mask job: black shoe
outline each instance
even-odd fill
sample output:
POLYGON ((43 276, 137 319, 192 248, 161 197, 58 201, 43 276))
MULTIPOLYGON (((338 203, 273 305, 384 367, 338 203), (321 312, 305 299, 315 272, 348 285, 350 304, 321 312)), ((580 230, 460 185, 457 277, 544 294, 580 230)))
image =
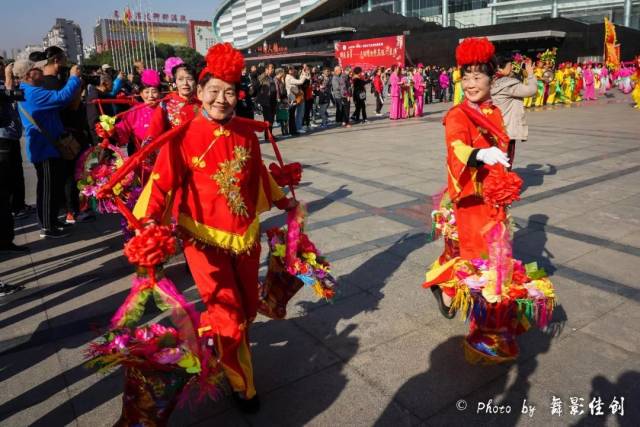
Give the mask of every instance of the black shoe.
POLYGON ((260 409, 260 402, 259 398, 257 394, 250 399, 245 399, 241 397, 239 393, 234 392, 232 396, 235 403, 239 410, 243 413, 249 414, 253 414, 257 413, 260 409))
POLYGON ((26 253, 30 251, 29 247, 23 246, 19 246, 13 243, 8 243, 10 244, 0 245, 0 252, 24 253, 26 253))
POLYGON ((49 230, 45 229, 41 229, 40 233, 40 237, 43 238, 49 238, 54 239, 67 237, 71 234, 69 232, 60 230, 58 229, 49 230))
POLYGON ((62 231, 69 228, 73 227, 76 224, 72 223, 70 223, 58 221, 54 223, 54 228, 58 230, 58 231, 62 231))
POLYGON ((431 287, 431 290, 438 303, 439 311, 445 318, 449 319, 453 319, 456 314, 456 310, 451 309, 449 306, 446 306, 443 300, 443 294, 442 289, 436 285, 431 287))
POLYGON ((13 214, 14 218, 19 219, 24 218, 28 216, 36 210, 33 207, 28 205, 24 205, 23 207, 13 212, 13 214))

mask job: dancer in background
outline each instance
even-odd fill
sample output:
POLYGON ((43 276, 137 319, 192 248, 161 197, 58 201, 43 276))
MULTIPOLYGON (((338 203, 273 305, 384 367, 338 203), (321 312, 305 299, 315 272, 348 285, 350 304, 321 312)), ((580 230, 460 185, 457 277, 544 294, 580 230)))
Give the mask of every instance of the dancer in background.
POLYGON ((592 68, 592 64, 588 64, 583 72, 584 92, 584 100, 597 100, 595 89, 596 81, 595 75, 592 68))
POLYGON ((129 154, 131 154, 139 149, 147 136, 152 117, 158 103, 157 101, 160 97, 160 87, 161 83, 159 74, 156 70, 147 69, 142 71, 140 80, 141 84, 140 96, 144 104, 136 106, 125 114, 115 127, 115 135, 117 143, 124 146, 129 146, 129 154))
POLYGON ((391 104, 390 107, 390 120, 396 120, 402 118, 402 99, 401 76, 402 71, 401 67, 395 65, 391 67, 391 75, 389 79, 390 85, 391 104))
POLYGON ((415 117, 422 117, 424 108, 424 96, 426 85, 423 77, 424 67, 422 63, 419 63, 417 70, 413 75, 413 83, 415 102, 415 117))
POLYGON ((187 64, 182 63, 172 68, 172 75, 177 90, 168 94, 160 103, 159 107, 154 112, 148 130, 147 137, 154 138, 166 131, 185 123, 195 117, 200 105, 200 101, 195 97, 195 91, 197 79, 194 68, 187 64))

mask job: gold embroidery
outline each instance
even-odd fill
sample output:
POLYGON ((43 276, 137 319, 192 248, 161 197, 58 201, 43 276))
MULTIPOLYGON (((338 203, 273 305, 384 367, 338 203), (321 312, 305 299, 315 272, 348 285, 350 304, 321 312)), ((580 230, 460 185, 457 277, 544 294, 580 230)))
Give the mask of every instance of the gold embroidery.
POLYGON ((209 145, 203 153, 198 157, 195 156, 191 159, 193 167, 205 168, 207 163, 203 160, 206 155, 213 147, 221 136, 225 136, 227 137, 231 135, 230 131, 221 127, 214 130, 214 139, 209 145))
POLYGON ((195 156, 193 157, 192 158, 192 165, 195 167, 203 168, 206 166, 206 162, 195 156))
POLYGON ((247 208, 240 192, 240 188, 238 184, 239 179, 235 175, 240 173, 250 156, 249 150, 241 146, 234 146, 234 158, 223 162, 219 163, 219 170, 211 177, 219 185, 218 193, 224 195, 227 200, 227 204, 233 214, 248 217, 248 213, 247 208))

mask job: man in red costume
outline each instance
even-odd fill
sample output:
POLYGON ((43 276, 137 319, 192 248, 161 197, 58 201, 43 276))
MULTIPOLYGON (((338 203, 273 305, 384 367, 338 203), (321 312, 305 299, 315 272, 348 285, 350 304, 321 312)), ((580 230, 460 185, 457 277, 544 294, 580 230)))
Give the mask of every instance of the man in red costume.
POLYGON ((462 85, 465 96, 465 101, 449 110, 444 119, 447 156, 448 183, 446 193, 452 203, 457 229, 458 239, 457 243, 445 242, 445 251, 431 266, 426 275, 425 287, 431 287, 438 300, 441 312, 449 319, 456 314, 448 308, 455 293, 454 287, 436 286, 455 279, 454 274, 454 265, 461 259, 471 260, 477 258, 486 258, 488 254, 487 243, 482 232, 491 221, 491 209, 482 198, 483 182, 489 173, 491 166, 499 164, 509 168, 509 160, 506 154, 509 140, 499 141, 494 135, 505 131, 500 110, 491 103, 490 87, 497 65, 494 55, 494 46, 486 39, 476 39, 470 38, 463 41, 456 50, 457 65, 462 69, 462 85))
POLYGON ((240 409, 252 413, 259 409, 259 402, 254 385, 252 364, 247 332, 256 315, 258 302, 258 275, 260 248, 260 233, 259 214, 270 209, 273 204, 282 210, 295 208, 296 202, 286 197, 264 166, 255 132, 265 130, 264 124, 232 115, 238 99, 236 86, 239 82, 244 62, 242 55, 226 42, 210 48, 207 57, 207 68, 201 73, 197 91, 203 107, 194 120, 183 126, 173 139, 162 147, 151 175, 134 210, 136 217, 159 222, 173 213, 184 241, 184 254, 206 308, 202 314, 200 331, 216 349, 240 409), (175 194, 176 209, 171 210, 171 199, 175 194))

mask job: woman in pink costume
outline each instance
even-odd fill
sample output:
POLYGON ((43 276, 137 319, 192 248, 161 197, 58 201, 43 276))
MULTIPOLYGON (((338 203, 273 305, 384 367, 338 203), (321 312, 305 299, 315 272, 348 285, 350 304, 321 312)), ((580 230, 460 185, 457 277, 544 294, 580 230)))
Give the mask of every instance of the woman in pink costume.
POLYGON ((415 117, 422 117, 423 113, 424 102, 425 82, 423 77, 424 67, 422 63, 419 63, 416 71, 414 72, 413 77, 414 94, 415 102, 415 117))
POLYGON ((392 66, 392 70, 390 78, 391 103, 390 108, 390 120, 396 120, 402 118, 402 110, 403 106, 401 92, 402 92, 401 83, 401 76, 400 78, 401 71, 401 67, 392 66))
POLYGON ((439 82, 441 93, 440 91, 441 97, 441 102, 445 102, 447 99, 447 94, 450 82, 448 75, 445 69, 442 69, 441 73, 439 77, 439 82))
POLYGON ((607 67, 603 66, 600 71, 601 86, 600 87, 600 94, 603 95, 611 88, 611 82, 609 72, 607 67))
POLYGON ((591 63, 583 70, 584 92, 584 100, 596 100, 595 89, 595 80, 593 71, 591 63))
POLYGON ((157 101, 160 96, 160 77, 157 71, 149 69, 145 69, 141 74, 141 80, 142 88, 140 93, 143 103, 135 106, 127 113, 123 117, 115 126, 116 131, 115 135, 118 145, 127 145, 132 141, 137 151, 141 146, 148 131, 152 115, 157 105, 157 101))

